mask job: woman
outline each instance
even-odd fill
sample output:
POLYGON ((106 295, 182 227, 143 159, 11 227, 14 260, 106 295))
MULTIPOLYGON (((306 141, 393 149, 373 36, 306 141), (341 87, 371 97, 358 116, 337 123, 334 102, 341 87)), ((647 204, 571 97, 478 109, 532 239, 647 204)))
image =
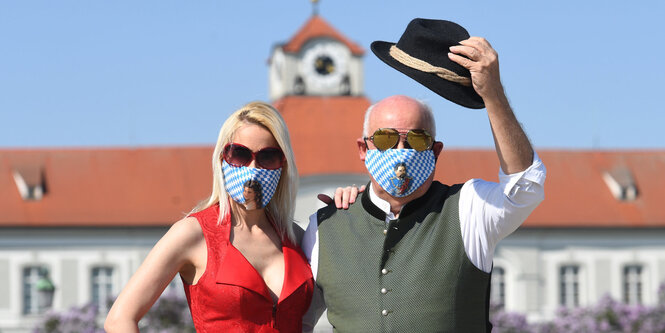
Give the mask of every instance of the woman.
POLYGON ((243 188, 243 196, 245 200, 244 204, 246 209, 250 210, 258 208, 263 207, 262 200, 262 191, 261 186, 259 181, 253 180, 249 180, 244 183, 243 188))
POLYGON ((254 102, 245 106, 230 116, 222 127, 213 155, 213 183, 211 196, 196 207, 189 216, 175 223, 152 250, 116 300, 104 324, 107 332, 138 332, 138 321, 150 308, 177 273, 181 275, 196 330, 202 332, 301 332, 301 316, 306 312, 312 297, 313 281, 310 268, 296 241, 295 231, 303 231, 292 222, 298 178, 286 125, 277 111, 269 105, 261 102, 254 102), (248 181, 254 181, 261 184, 261 203, 257 202, 252 209, 245 206, 244 185, 248 181))

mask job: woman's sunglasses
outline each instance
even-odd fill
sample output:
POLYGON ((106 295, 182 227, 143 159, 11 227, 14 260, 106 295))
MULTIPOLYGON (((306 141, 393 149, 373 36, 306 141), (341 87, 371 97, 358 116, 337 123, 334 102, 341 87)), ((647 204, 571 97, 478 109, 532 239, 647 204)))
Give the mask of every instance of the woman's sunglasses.
POLYGON ((252 160, 256 161, 257 166, 264 169, 268 169, 272 170, 281 168, 284 161, 284 155, 281 149, 276 147, 270 147, 264 148, 256 152, 251 151, 250 149, 240 144, 234 143, 228 143, 223 150, 223 159, 230 165, 235 167, 248 166, 252 160))
POLYGON ((373 143, 376 148, 382 151, 396 147, 400 140, 400 136, 406 136, 406 142, 410 148, 414 149, 417 151, 422 151, 429 150, 434 142, 432 137, 426 130, 420 129, 412 129, 405 133, 400 133, 397 129, 391 128, 379 128, 369 138, 365 137, 364 140, 367 145, 367 138, 373 143))

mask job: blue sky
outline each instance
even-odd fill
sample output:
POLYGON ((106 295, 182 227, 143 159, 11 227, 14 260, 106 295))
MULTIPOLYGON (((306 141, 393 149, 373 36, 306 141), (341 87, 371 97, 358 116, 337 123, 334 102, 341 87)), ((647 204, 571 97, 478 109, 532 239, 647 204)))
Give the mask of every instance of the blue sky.
MULTIPOLYGON (((233 111, 250 100, 268 100, 268 58, 272 45, 288 40, 311 15, 311 4, 308 0, 268 1, 17 1, 0 1, 0 147, 80 147, 190 145, 212 145, 223 121, 233 111)), ((378 60, 368 48, 373 40, 397 41, 409 21, 415 17, 449 19, 466 27, 472 35, 486 37, 499 53, 503 85, 518 117, 536 147, 572 149, 665 149, 665 108, 661 99, 665 94, 663 48, 665 1, 645 1, 637 5, 622 1, 456 1, 320 1, 320 14, 341 32, 365 48, 365 95, 373 102, 392 94, 405 94, 426 100, 435 111, 438 137, 449 148, 491 148, 493 143, 485 111, 464 109, 446 101, 378 60)))

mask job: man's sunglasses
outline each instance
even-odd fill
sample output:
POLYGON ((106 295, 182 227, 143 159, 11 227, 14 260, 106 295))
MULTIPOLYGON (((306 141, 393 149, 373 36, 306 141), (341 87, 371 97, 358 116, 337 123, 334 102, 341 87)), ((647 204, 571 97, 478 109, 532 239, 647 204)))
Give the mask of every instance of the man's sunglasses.
POLYGON ((412 129, 405 133, 400 133, 397 129, 391 128, 379 128, 369 138, 365 137, 365 143, 367 146, 367 138, 381 151, 393 148, 398 145, 401 136, 406 136, 406 142, 410 148, 414 149, 417 151, 423 151, 431 149, 434 141, 431 135, 426 130, 420 129, 412 129))
POLYGON ((282 167, 284 160, 284 155, 281 149, 276 147, 270 147, 264 148, 256 152, 251 151, 250 149, 240 144, 234 143, 228 143, 223 150, 223 159, 230 165, 235 167, 248 166, 254 159, 260 168, 274 170, 282 167))

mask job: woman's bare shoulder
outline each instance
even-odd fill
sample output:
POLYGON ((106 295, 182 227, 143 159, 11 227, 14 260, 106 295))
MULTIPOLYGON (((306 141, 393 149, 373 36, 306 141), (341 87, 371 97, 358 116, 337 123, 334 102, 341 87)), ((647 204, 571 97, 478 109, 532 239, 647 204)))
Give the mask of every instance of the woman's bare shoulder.
POLYGON ((193 245, 203 240, 204 239, 203 232, 198 220, 194 217, 188 216, 176 222, 172 225, 167 233, 168 238, 175 242, 180 243, 180 245, 193 245))

